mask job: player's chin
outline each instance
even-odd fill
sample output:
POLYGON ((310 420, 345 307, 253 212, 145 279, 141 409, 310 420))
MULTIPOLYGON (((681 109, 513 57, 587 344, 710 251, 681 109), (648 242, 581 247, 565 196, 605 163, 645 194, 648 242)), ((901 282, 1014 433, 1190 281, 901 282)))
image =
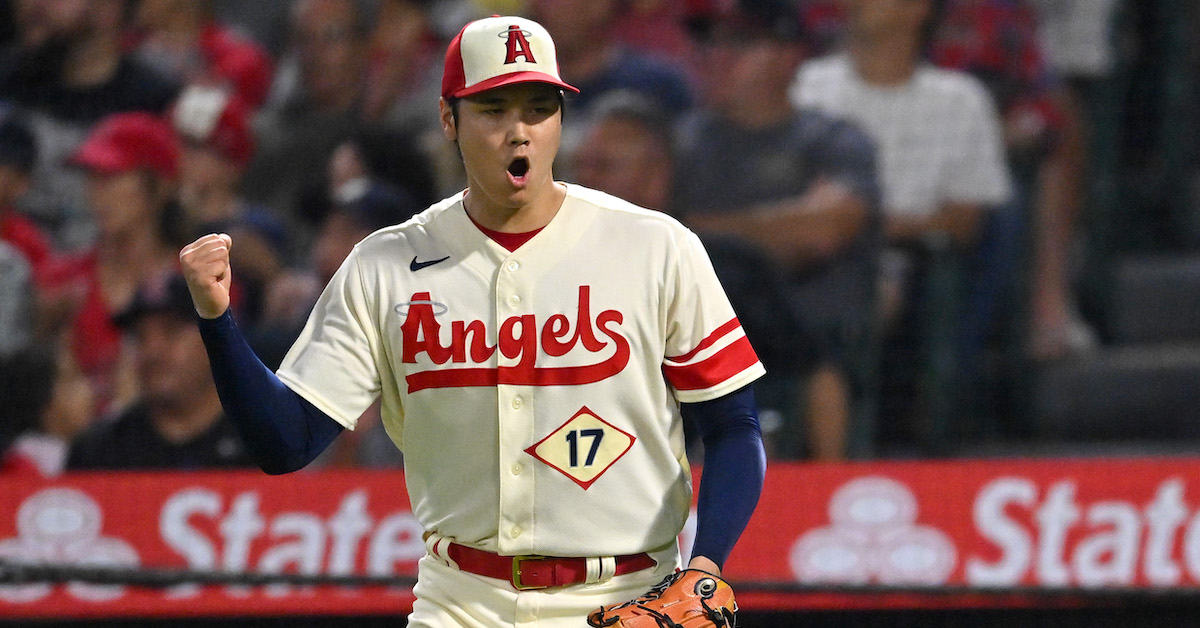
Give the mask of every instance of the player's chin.
POLYGON ((524 192, 530 188, 530 181, 527 177, 516 178, 509 174, 507 182, 506 183, 508 188, 516 192, 524 192))

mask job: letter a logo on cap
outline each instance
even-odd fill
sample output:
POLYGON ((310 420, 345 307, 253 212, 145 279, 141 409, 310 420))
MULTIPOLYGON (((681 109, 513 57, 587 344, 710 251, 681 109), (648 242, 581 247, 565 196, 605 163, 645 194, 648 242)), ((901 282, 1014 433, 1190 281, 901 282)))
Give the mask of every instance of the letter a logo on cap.
POLYGON ((524 57, 527 62, 536 64, 537 62, 532 53, 527 38, 528 33, 516 25, 510 25, 506 33, 502 34, 507 36, 506 48, 507 52, 506 58, 504 64, 511 64, 516 62, 518 57, 524 57))
POLYGON ((518 83, 533 82, 547 83, 577 93, 578 89, 563 81, 559 74, 555 49, 550 35, 543 26, 531 20, 513 16, 495 16, 468 23, 450 43, 447 49, 442 85, 442 97, 446 99, 468 97, 487 90, 518 83), (504 54, 500 54, 503 40, 504 54))

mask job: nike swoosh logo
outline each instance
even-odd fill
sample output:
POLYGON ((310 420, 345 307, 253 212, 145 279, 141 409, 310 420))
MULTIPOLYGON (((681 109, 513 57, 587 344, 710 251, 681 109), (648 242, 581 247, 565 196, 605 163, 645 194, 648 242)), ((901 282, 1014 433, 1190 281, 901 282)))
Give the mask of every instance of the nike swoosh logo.
POLYGON ((414 272, 433 265, 440 263, 449 259, 449 256, 434 260, 422 261, 418 261, 417 256, 415 256, 410 263, 410 271, 414 272))

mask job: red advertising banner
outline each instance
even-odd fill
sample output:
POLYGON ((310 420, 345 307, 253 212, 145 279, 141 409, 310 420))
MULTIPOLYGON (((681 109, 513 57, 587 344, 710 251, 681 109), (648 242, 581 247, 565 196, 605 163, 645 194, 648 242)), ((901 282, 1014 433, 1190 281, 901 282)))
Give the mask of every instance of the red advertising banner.
MULTIPOLYGON (((1161 591, 1200 586, 1200 459, 1156 458, 1152 459, 1001 460, 772 465, 757 513, 725 568, 732 582, 987 589, 1146 587, 1161 591)), ((371 575, 412 574, 423 551, 422 530, 411 514, 401 473, 393 471, 307 472, 274 477, 256 473, 82 474, 50 479, 0 478, 0 560, 202 570, 371 575)), ((404 587, 261 586, 185 585, 162 589, 78 583, 0 585, 0 618, 369 614, 406 613, 411 607, 411 591, 404 587)), ((846 604, 838 595, 787 596, 746 591, 738 600, 745 609, 790 608, 846 604)), ((874 603, 892 607, 913 602, 909 596, 876 596, 874 603)), ((683 547, 690 547, 691 525, 683 533, 683 547)))

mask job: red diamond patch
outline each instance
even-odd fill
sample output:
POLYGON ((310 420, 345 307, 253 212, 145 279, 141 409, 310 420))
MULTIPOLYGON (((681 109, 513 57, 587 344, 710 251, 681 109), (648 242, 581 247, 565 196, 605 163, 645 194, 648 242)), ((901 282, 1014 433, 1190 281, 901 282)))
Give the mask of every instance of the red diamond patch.
POLYGON ((584 406, 573 417, 540 441, 524 451, 562 473, 586 490, 609 468, 632 447, 635 437, 603 420, 584 406))

